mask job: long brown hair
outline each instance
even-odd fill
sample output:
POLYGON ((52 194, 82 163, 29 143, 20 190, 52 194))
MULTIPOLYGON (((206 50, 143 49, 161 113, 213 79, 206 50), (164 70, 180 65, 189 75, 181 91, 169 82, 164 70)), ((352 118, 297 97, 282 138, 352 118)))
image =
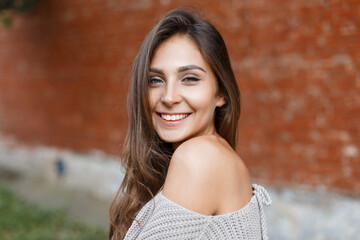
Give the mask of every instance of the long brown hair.
POLYGON ((160 44, 175 34, 186 35, 196 43, 203 56, 207 60, 217 79, 218 89, 219 94, 225 98, 226 104, 215 110, 215 126, 218 133, 235 149, 237 123, 240 115, 240 95, 232 69, 225 44, 220 34, 215 27, 201 17, 199 13, 182 10, 178 9, 170 12, 149 32, 141 46, 134 63, 132 70, 131 83, 128 96, 128 106, 129 124, 127 136, 124 145, 122 163, 126 171, 123 181, 110 207, 110 226, 109 239, 123 239, 128 229, 139 211, 160 189, 164 183, 168 168, 169 162, 174 151, 172 145, 161 140, 153 128, 148 99, 148 89, 149 67, 156 50, 160 44))

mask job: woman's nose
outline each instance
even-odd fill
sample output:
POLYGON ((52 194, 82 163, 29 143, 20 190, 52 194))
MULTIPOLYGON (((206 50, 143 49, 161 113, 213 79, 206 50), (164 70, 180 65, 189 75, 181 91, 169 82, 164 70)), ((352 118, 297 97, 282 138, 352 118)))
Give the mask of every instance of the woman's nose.
POLYGON ((181 95, 180 95, 178 87, 173 83, 169 84, 167 84, 166 88, 163 95, 161 99, 162 102, 168 106, 170 106, 174 104, 179 103, 181 100, 181 95))

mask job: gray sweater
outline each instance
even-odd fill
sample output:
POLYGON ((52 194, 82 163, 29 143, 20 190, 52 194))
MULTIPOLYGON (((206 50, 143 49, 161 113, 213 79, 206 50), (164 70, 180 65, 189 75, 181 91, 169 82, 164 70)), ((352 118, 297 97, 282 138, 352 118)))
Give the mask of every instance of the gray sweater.
POLYGON ((271 200, 265 189, 261 186, 253 184, 253 192, 254 194, 249 203, 239 210, 230 213, 219 215, 203 215, 185 208, 175 203, 168 199, 160 192, 141 209, 129 229, 124 239, 129 240, 139 239, 154 240, 176 239, 180 240, 189 239, 212 239, 216 240, 223 239, 229 240, 233 239, 252 240, 268 239, 266 221, 262 204, 269 206, 271 204, 271 200))

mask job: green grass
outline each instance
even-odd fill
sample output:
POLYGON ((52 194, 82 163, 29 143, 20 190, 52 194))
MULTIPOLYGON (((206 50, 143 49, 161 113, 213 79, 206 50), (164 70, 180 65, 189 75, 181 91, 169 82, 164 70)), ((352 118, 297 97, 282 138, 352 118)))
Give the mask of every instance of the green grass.
POLYGON ((12 192, 0 184, 0 239, 3 240, 70 240, 96 240, 107 239, 107 234, 100 230, 92 227, 86 226, 78 222, 69 219, 64 210, 41 209, 35 206, 24 203, 21 199, 17 198, 12 192))

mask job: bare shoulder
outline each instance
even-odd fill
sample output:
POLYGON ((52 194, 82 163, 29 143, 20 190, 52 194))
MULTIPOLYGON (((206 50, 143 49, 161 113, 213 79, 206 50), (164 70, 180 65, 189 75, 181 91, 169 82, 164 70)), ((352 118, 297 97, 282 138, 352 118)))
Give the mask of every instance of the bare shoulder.
POLYGON ((202 214, 210 215, 227 213, 238 209, 245 205, 250 199, 252 194, 250 178, 246 167, 241 159, 225 140, 217 136, 212 135, 210 136, 202 136, 193 138, 183 143, 177 148, 172 157, 162 193, 171 200, 189 209, 202 214))
POLYGON ((229 150, 224 148, 221 143, 219 138, 212 135, 210 136, 202 136, 193 138, 181 144, 176 150, 173 155, 171 160, 175 163, 180 162, 183 164, 189 165, 193 168, 199 167, 203 169, 202 173, 206 173, 206 170, 210 170, 215 165, 219 164, 223 165, 221 160, 224 156, 224 154, 228 154, 229 150))

